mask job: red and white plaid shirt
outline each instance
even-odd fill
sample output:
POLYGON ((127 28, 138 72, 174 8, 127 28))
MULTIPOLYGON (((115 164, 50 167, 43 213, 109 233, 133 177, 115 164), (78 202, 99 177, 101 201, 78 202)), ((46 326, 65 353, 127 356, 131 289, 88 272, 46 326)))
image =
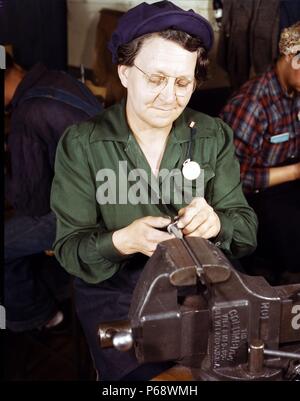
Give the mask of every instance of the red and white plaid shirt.
POLYGON ((291 97, 286 94, 281 87, 274 68, 261 76, 247 82, 229 101, 222 111, 220 117, 234 130, 236 153, 241 165, 241 175, 244 191, 250 193, 268 186, 269 176, 269 167, 282 165, 293 159, 297 160, 300 155, 300 94, 291 97), (280 137, 286 141, 278 142, 280 134, 288 134, 280 137))

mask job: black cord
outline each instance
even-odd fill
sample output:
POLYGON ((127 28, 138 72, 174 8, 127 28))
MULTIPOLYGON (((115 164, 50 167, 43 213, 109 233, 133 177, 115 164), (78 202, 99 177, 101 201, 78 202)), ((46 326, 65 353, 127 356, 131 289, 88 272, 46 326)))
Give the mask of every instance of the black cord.
POLYGON ((195 127, 195 126, 191 127, 190 128, 190 138, 188 147, 186 155, 187 155, 186 160, 188 160, 188 158, 191 162, 192 158, 192 147, 193 141, 197 131, 195 127))

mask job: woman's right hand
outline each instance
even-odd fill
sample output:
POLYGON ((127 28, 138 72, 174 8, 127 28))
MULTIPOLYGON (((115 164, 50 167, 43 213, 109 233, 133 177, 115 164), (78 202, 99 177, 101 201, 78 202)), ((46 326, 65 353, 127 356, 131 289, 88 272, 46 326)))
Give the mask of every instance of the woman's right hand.
POLYGON ((175 236, 158 229, 166 227, 171 223, 171 219, 163 217, 159 217, 147 216, 134 221, 129 225, 113 233, 112 240, 115 247, 119 252, 125 255, 128 255, 136 253, 142 253, 150 257, 153 253, 160 242, 175 238, 175 236))

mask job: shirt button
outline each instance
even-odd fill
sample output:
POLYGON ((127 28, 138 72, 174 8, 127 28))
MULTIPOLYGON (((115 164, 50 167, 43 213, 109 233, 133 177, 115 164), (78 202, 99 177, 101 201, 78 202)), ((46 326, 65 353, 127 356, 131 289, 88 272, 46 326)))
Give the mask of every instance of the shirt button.
POLYGON ((290 158, 293 159, 295 158, 295 155, 291 155, 290 158))
POLYGON ((220 247, 221 246, 221 242, 219 241, 218 240, 215 244, 215 246, 220 247))
POLYGON ((256 193, 256 194, 260 192, 259 189, 257 189, 253 192, 255 193, 256 193))

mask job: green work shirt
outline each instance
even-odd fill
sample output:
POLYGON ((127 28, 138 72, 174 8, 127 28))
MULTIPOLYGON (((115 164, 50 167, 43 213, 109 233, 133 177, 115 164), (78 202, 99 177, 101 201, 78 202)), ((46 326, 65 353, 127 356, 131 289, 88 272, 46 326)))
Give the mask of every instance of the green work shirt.
MULTIPOLYGON (((120 254, 113 244, 112 239, 113 232, 130 224, 136 219, 147 216, 175 216, 178 210, 186 205, 185 201, 164 205, 163 202, 136 204, 120 201, 121 192, 129 185, 127 179, 119 171, 120 162, 127 162, 128 172, 140 168, 153 178, 150 167, 127 123, 125 112, 125 103, 123 102, 105 110, 98 116, 86 122, 70 127, 61 138, 57 148, 54 177, 51 196, 51 206, 57 217, 57 233, 54 248, 57 259, 67 271, 89 283, 98 283, 111 277, 131 256, 120 254), (99 178, 105 169, 116 176, 106 180, 107 193, 119 182, 123 185, 122 190, 113 195, 114 201, 104 204, 99 201, 99 186, 105 184, 99 178)), ((181 172, 183 163, 187 157, 190 140, 190 130, 189 125, 192 120, 196 123, 196 132, 192 144, 192 160, 197 162, 204 171, 204 198, 214 209, 221 221, 221 231, 212 241, 223 250, 228 257, 236 258, 251 253, 256 247, 257 218, 253 210, 249 207, 241 189, 239 164, 235 156, 231 129, 220 119, 211 117, 187 108, 174 123, 167 142, 160 169, 177 169, 181 172)), ((158 184, 158 197, 161 188, 158 184)))

